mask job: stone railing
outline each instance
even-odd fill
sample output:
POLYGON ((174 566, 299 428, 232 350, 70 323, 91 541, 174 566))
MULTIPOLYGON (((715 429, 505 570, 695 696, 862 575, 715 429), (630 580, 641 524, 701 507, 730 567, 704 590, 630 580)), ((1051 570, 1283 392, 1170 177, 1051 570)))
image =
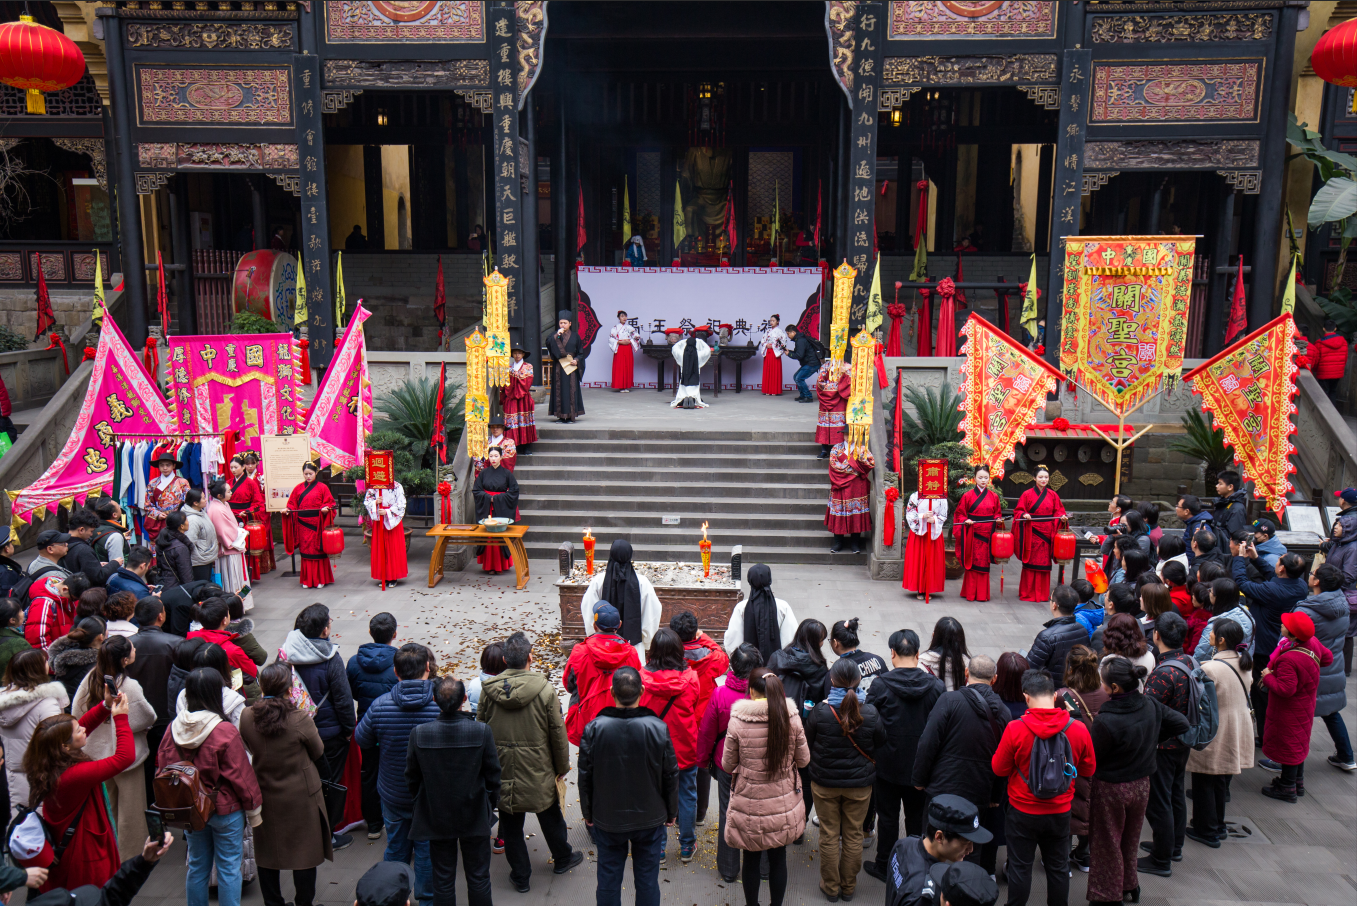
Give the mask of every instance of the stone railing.
MULTIPOLYGON (((0 375, 10 398, 12 410, 16 412, 45 406, 68 380, 60 349, 35 349, 0 353, 0 375)), ((80 351, 67 347, 67 358, 72 369, 78 364, 80 351)))
POLYGON ((1302 369, 1298 374, 1297 410, 1294 420, 1296 431, 1293 441, 1296 451, 1293 460, 1298 468, 1292 479, 1297 491, 1307 499, 1313 499, 1317 491, 1327 500, 1326 505, 1333 506, 1331 493, 1357 484, 1357 456, 1354 452, 1354 435, 1310 371, 1302 369))

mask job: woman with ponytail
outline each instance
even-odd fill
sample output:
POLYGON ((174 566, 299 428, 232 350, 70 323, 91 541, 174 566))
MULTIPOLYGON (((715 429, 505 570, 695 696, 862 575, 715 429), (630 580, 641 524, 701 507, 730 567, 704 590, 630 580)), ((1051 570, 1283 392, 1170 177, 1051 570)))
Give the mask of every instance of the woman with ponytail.
POLYGON ((1227 836, 1224 817, 1230 777, 1254 766, 1254 723, 1249 693, 1252 683, 1252 659, 1248 651, 1244 630, 1237 621, 1223 617, 1215 620, 1210 627, 1210 644, 1215 652, 1212 658, 1201 663, 1202 669, 1215 683, 1219 721, 1217 734, 1204 750, 1190 750, 1186 770, 1192 774, 1192 818, 1186 833, 1189 838, 1216 849, 1227 836))
POLYGON ((333 857, 329 825, 319 774, 313 761, 322 755, 324 747, 312 718, 291 704, 292 669, 286 662, 275 662, 262 669, 258 678, 263 697, 242 713, 239 733, 252 759, 253 768, 262 796, 262 824, 256 829, 254 843, 261 889, 266 906, 282 906, 286 901, 281 890, 281 871, 292 870, 296 906, 311 906, 316 891, 317 866, 333 857))
POLYGON ((884 727, 874 706, 860 702, 857 692, 862 672, 853 659, 839 658, 829 670, 830 691, 827 699, 816 705, 806 718, 805 733, 810 753, 809 776, 821 833, 819 838, 821 890, 827 897, 851 899, 855 892, 857 875, 862 863, 863 826, 871 802, 877 752, 883 750, 887 741, 884 727))
POLYGON ((732 707, 721 763, 722 770, 734 775, 727 815, 725 839, 730 846, 744 851, 741 872, 747 906, 758 905, 761 854, 767 852, 769 870, 770 906, 781 906, 787 883, 787 846, 803 833, 806 821, 799 769, 809 765, 810 755, 803 727, 796 706, 787 700, 779 677, 762 666, 750 673, 749 699, 736 701, 732 707))

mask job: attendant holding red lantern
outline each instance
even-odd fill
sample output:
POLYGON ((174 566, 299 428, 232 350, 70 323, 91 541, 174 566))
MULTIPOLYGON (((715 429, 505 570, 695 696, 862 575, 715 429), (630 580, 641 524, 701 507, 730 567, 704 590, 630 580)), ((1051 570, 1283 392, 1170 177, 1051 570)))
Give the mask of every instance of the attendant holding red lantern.
POLYGON ((264 572, 273 567, 272 552, 269 548, 269 535, 264 528, 270 518, 266 510, 264 495, 258 483, 247 474, 244 454, 232 458, 229 465, 231 476, 227 501, 236 519, 250 531, 250 526, 258 526, 249 539, 246 559, 249 577, 252 581, 257 581, 261 573, 261 561, 265 562, 268 568, 264 572), (259 550, 267 550, 267 554, 253 554, 259 550))
POLYGON ((289 518, 292 524, 292 536, 301 555, 300 584, 305 588, 319 588, 335 582, 329 558, 322 535, 323 531, 333 523, 337 504, 328 486, 318 481, 318 466, 310 461, 303 466, 304 481, 295 487, 289 498, 287 506, 289 518))
MULTIPOLYGON (((264 573, 271 572, 276 566, 274 555, 274 537, 272 531, 272 521, 266 509, 261 509, 261 523, 263 527, 265 537, 264 552, 260 557, 260 571, 264 573)), ((250 451, 243 454, 246 473, 258 488, 260 501, 265 500, 262 478, 258 472, 260 457, 257 452, 250 451)))
POLYGON ((990 487, 990 472, 988 466, 982 465, 976 468, 974 479, 975 486, 964 494, 959 502, 954 520, 953 535, 965 573, 962 588, 962 598, 972 601, 990 601, 990 567, 993 559, 1004 559, 1011 554, 1011 534, 1002 533, 1010 539, 1008 552, 990 550, 997 524, 1003 519, 1002 500, 990 487))
POLYGON ((1050 470, 1042 464, 1035 469, 1035 487, 1025 490, 1019 499, 1014 514, 1019 559, 1022 564, 1019 594, 1020 600, 1044 603, 1050 602, 1050 576, 1053 560, 1053 547, 1058 521, 1066 512, 1059 495, 1049 487, 1050 470))

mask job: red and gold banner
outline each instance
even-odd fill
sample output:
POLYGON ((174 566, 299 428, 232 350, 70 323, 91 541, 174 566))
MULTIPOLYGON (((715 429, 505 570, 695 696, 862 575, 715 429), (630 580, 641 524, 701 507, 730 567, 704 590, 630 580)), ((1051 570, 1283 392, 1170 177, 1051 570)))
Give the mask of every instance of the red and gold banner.
POLYGON ((860 458, 868 452, 869 437, 873 416, 873 384, 876 344, 875 338, 864 329, 852 341, 853 355, 850 367, 851 381, 851 390, 846 413, 848 456, 860 458))
POLYGON ((1244 479, 1255 481, 1257 495, 1266 499, 1271 509, 1280 514, 1286 505, 1286 495, 1292 487, 1288 476, 1297 470, 1289 457, 1296 450, 1289 437, 1296 432, 1290 417, 1296 410, 1296 332, 1292 315, 1284 314, 1235 343, 1184 376, 1202 398, 1202 410, 1213 413, 1215 425, 1223 430, 1226 442, 1232 445, 1244 479))
POLYGON ((959 408, 964 414, 961 427, 973 452, 972 463, 989 465, 995 481, 1003 477, 1005 460, 1012 459, 1015 445, 1024 441, 1027 428, 1035 422, 1039 410, 1043 409, 1048 395, 1062 378, 1061 374, 1043 360, 1016 343, 996 327, 973 313, 960 332, 967 338, 962 350, 961 389, 964 399, 959 408))
POLYGON ((1189 237, 1118 236, 1114 237, 1069 237, 1064 240, 1064 312, 1061 328, 1060 368, 1117 416, 1125 415, 1162 389, 1165 379, 1176 379, 1181 370, 1191 288, 1195 238, 1189 237))
POLYGON ((365 465, 366 483, 369 488, 382 489, 390 489, 394 487, 394 474, 393 451, 386 451, 366 450, 365 455, 365 465))
POLYGON ((921 459, 917 461, 918 483, 918 496, 920 500, 947 499, 949 495, 949 461, 945 459, 921 459))

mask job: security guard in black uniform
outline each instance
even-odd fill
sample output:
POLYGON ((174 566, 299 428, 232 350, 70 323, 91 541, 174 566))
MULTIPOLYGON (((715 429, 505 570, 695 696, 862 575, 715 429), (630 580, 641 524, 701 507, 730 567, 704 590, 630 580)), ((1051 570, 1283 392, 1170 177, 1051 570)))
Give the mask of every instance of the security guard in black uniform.
POLYGON ((891 851, 888 863, 886 906, 916 906, 935 901, 936 887, 929 879, 930 870, 940 863, 959 863, 973 850, 973 844, 984 844, 992 839, 992 833, 981 826, 978 811, 974 804, 959 796, 945 794, 935 797, 929 804, 927 814, 926 837, 908 837, 898 840, 891 851))

